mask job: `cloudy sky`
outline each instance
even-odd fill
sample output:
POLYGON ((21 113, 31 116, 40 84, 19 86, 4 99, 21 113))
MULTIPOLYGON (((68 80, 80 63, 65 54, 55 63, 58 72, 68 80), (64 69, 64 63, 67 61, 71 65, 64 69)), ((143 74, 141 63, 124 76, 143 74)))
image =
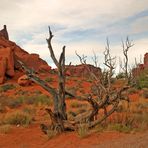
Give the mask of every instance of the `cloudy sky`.
POLYGON ((52 63, 47 46, 46 40, 45 40, 48 36, 48 27, 50 24, 54 37, 52 42, 57 56, 60 53, 63 45, 66 45, 66 62, 69 63, 70 61, 74 64, 79 63, 78 59, 75 55, 76 49, 79 54, 84 54, 88 56, 88 62, 91 62, 91 58, 94 52, 98 55, 100 66, 103 61, 103 52, 105 48, 106 42, 106 38, 109 37, 111 51, 113 55, 116 55, 117 59, 120 55, 122 58, 122 51, 121 40, 125 40, 126 36, 129 36, 130 40, 135 44, 129 51, 130 62, 131 64, 136 56, 138 61, 140 59, 140 55, 143 56, 145 52, 148 52, 148 0, 0 0, 0 25, 2 29, 3 24, 6 24, 8 28, 10 39, 15 42, 30 53, 37 53, 51 65, 52 63))

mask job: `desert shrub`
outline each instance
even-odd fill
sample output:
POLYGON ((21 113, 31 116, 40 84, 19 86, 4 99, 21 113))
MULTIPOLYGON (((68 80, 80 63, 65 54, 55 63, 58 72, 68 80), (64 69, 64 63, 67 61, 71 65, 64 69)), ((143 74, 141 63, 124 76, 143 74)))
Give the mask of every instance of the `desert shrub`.
POLYGON ((10 132, 12 128, 11 129, 11 125, 7 124, 5 125, 1 125, 0 128, 0 133, 2 134, 6 134, 10 132))
POLYGON ((16 108, 21 106, 24 102, 24 98, 20 97, 19 99, 19 97, 17 98, 8 100, 7 102, 7 106, 11 108, 16 108))
POLYGON ((125 78, 125 74, 124 73, 120 73, 115 77, 118 79, 120 79, 125 78))
POLYGON ((42 92, 38 90, 36 90, 35 89, 34 94, 38 95, 42 94, 42 92))
POLYGON ((148 88, 148 69, 147 69, 142 72, 141 73, 136 79, 136 86, 138 89, 147 88, 148 88))
POLYGON ((25 95, 28 95, 30 93, 28 91, 22 90, 21 89, 17 91, 16 94, 17 95, 23 95, 21 96, 25 95))
POLYGON ((25 101, 27 104, 31 104, 40 105, 38 104, 45 105, 49 105, 49 106, 53 104, 53 100, 46 95, 41 94, 41 95, 28 96, 25 101))
POLYGON ((135 94, 137 91, 137 89, 133 87, 129 89, 128 92, 130 94, 135 94))
POLYGON ((16 88, 16 86, 12 84, 4 84, 6 85, 2 85, 0 88, 0 92, 5 92, 12 89, 16 88))
POLYGON ((31 107, 26 107, 23 109, 23 113, 24 112, 28 114, 32 114, 31 115, 35 114, 36 110, 35 108, 31 107))
POLYGON ((143 94, 142 94, 144 98, 148 99, 148 88, 144 88, 146 89, 143 89, 143 94))
POLYGON ((56 137, 57 131, 52 129, 48 129, 47 132, 48 139, 52 139, 55 135, 56 137))
POLYGON ((29 125, 32 121, 32 117, 28 114, 21 111, 17 111, 17 112, 10 113, 6 114, 6 115, 3 122, 6 124, 17 125, 29 125))
POLYGON ((4 113, 6 109, 7 108, 0 103, 0 113, 4 113))
POLYGON ((114 124, 109 124, 107 128, 107 130, 112 130, 115 131, 113 130, 125 133, 127 133, 131 132, 132 128, 131 126, 118 123, 114 124))
POLYGON ((135 120, 134 125, 135 129, 133 130, 139 131, 143 131, 148 129, 148 113, 146 112, 138 114, 134 114, 134 122, 135 120))
POLYGON ((70 111, 69 110, 68 115, 75 117, 77 115, 76 112, 70 111))
POLYGON ((80 108, 88 105, 86 104, 82 104, 79 102, 72 102, 70 106, 73 108, 80 108))
POLYGON ((78 127, 78 128, 77 132, 79 137, 82 138, 84 138, 88 136, 89 134, 89 129, 87 125, 88 124, 84 124, 80 123, 78 127))
POLYGON ((50 77, 48 77, 44 80, 47 82, 53 82, 54 80, 54 78, 50 77))

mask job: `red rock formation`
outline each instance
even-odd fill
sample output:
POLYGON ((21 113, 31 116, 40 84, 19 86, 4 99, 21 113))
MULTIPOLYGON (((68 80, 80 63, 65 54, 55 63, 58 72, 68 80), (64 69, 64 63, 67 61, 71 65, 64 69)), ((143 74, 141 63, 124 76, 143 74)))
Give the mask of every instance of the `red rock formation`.
POLYGON ((139 76, 142 71, 146 69, 148 69, 148 54, 147 52, 144 56, 144 63, 143 64, 139 64, 138 67, 134 68, 132 71, 133 76, 135 77, 139 76))
POLYGON ((14 53, 12 48, 8 47, 6 48, 0 48, 0 57, 5 58, 6 58, 7 62, 6 67, 6 71, 5 72, 8 76, 13 77, 14 75, 14 53))
POLYGON ((148 68, 148 54, 147 52, 144 56, 144 67, 147 68, 148 68))
POLYGON ((48 72, 52 69, 50 68, 52 67, 48 66, 47 62, 46 62, 40 58, 38 54, 30 54, 24 50, 22 49, 17 45, 13 42, 9 40, 9 36, 8 35, 6 26, 3 27, 5 28, 0 31, 0 71, 0 83, 3 83, 4 81, 4 75, 9 75, 7 76, 13 77, 15 73, 14 69, 19 69, 20 67, 20 66, 17 61, 18 60, 22 61, 25 65, 32 69, 33 69, 37 72, 41 71, 48 72))
POLYGON ((7 63, 7 59, 2 57, 0 57, 0 84, 4 83, 5 75, 6 67, 7 63))
MULTIPOLYGON (((90 75, 90 73, 88 69, 87 70, 86 65, 80 64, 82 65, 77 65, 75 66, 71 65, 66 67, 67 69, 66 75, 69 76, 71 76, 84 77, 82 76, 86 77, 90 75)), ((92 65, 87 65, 92 72, 99 76, 101 72, 101 69, 99 68, 97 68, 92 65)))
POLYGON ((4 37, 6 40, 9 40, 9 36, 7 30, 7 26, 5 24, 4 27, 1 31, 0 29, 0 36, 4 37))

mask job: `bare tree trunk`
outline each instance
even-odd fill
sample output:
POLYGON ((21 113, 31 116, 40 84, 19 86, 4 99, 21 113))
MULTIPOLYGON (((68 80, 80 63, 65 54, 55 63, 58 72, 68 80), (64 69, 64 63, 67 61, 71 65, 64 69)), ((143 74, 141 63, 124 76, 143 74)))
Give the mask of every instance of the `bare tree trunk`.
POLYGON ((54 108, 55 114, 57 114, 61 119, 65 120, 67 119, 66 110, 65 95, 65 76, 66 78, 65 71, 65 46, 63 47, 62 52, 60 56, 59 62, 56 58, 51 44, 51 41, 53 37, 52 33, 50 29, 50 26, 49 28, 49 38, 47 40, 48 46, 50 53, 52 59, 57 67, 58 71, 58 99, 54 100, 56 101, 55 104, 58 104, 58 108, 54 108))

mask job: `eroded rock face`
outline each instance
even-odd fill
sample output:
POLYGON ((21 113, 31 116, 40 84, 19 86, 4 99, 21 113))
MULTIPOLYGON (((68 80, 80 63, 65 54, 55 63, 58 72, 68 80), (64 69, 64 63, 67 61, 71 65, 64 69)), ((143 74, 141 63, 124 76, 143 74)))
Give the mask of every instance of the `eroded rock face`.
POLYGON ((13 42, 9 40, 9 37, 6 26, 3 27, 5 28, 1 30, 0 33, 0 68, 0 76, 1 81, 0 82, 3 83, 4 81, 4 75, 7 76, 5 75, 12 77, 15 75, 15 69, 19 70, 22 67, 18 64, 17 60, 19 60, 23 62, 26 66, 32 69, 37 72, 39 72, 41 70, 45 72, 49 72, 51 69, 51 68, 45 61, 40 58, 38 54, 30 54, 21 48, 13 42), (5 65, 7 66, 4 66, 5 65))
POLYGON ((13 49, 12 49, 9 47, 5 48, 0 48, 0 55, 2 58, 3 60, 5 58, 7 60, 6 67, 6 71, 5 72, 8 76, 13 77, 15 73, 14 70, 14 54, 13 49))
POLYGON ((6 40, 9 40, 9 36, 7 30, 7 26, 5 24, 4 27, 1 31, 0 29, 0 36, 4 37, 6 40))
POLYGON ((14 50, 8 47, 6 48, 0 48, 0 84, 2 84, 4 82, 5 76, 6 75, 10 77, 13 77, 15 75, 14 68, 14 60, 13 53, 14 55, 13 51, 14 50))
POLYGON ((3 57, 0 57, 0 84, 4 83, 5 77, 6 68, 7 64, 7 59, 3 57))

